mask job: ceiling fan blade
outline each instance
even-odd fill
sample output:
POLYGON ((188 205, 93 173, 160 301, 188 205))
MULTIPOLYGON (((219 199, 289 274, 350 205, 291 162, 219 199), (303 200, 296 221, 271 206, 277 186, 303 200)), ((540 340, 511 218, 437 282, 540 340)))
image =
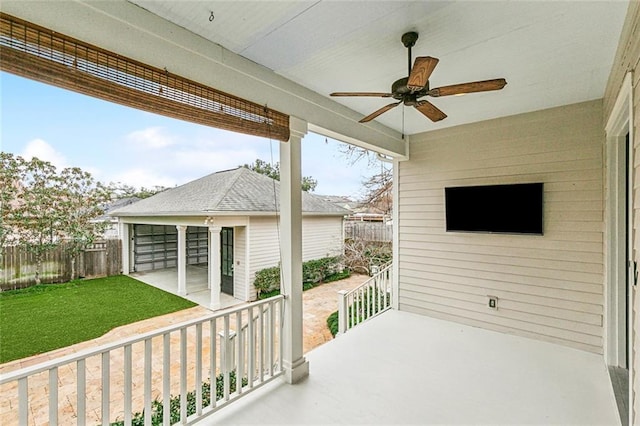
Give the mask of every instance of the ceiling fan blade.
POLYGON ((488 91, 499 90, 503 88, 507 83, 503 77, 499 79, 487 80, 453 85, 436 88, 430 90, 426 93, 430 96, 436 97, 470 93, 488 91))
POLYGON ((430 57, 417 57, 415 60, 408 79, 407 86, 412 92, 418 91, 423 89, 427 83, 429 78, 439 61, 437 58, 430 57))
POLYGON ((360 97, 392 97, 392 93, 376 92, 334 92, 329 95, 335 97, 337 97, 357 96, 360 97))
POLYGON ((416 103, 415 108, 432 121, 435 122, 445 119, 447 115, 430 102, 423 100, 416 103))
POLYGON ((399 102, 395 103, 389 104, 377 110, 371 114, 358 121, 361 123, 365 123, 370 121, 382 114, 393 108, 397 106, 403 102, 399 102))

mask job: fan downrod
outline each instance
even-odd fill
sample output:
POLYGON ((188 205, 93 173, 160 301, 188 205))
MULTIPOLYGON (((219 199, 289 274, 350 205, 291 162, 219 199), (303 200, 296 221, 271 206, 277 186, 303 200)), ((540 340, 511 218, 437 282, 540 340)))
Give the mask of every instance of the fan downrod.
MULTIPOLYGON (((415 102, 415 98, 426 95, 426 94, 429 89, 429 85, 428 81, 423 89, 416 93, 414 99, 408 99, 407 95, 412 94, 411 90, 407 87, 408 77, 404 77, 395 81, 392 85, 391 92, 393 98, 403 101, 407 105, 411 105, 415 102)), ((407 32, 402 35, 401 40, 403 44, 408 50, 408 74, 411 74, 412 60, 412 56, 411 49, 415 44, 418 38, 418 32, 407 32)))

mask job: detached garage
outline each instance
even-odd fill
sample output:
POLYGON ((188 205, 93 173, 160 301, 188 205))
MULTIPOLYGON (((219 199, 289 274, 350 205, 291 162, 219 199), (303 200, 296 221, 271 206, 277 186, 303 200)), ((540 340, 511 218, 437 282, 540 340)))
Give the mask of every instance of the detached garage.
MULTIPOLYGON (((123 244, 123 272, 127 273, 176 269, 176 293, 187 295, 187 264, 207 269, 207 283, 211 293, 211 308, 220 307, 220 291, 242 301, 256 300, 256 291, 253 284, 256 271, 280 263, 279 244, 279 182, 244 167, 212 174, 114 211, 110 214, 119 219, 123 244)), ((343 217, 350 212, 315 195, 302 192, 303 220, 303 261, 340 255, 343 247, 343 217)))

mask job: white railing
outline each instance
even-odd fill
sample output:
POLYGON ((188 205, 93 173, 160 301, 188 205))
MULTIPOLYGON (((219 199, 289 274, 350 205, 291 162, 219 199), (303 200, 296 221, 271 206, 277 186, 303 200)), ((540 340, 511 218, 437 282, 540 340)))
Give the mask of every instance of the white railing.
POLYGON ((3 399, 3 407, 9 407, 13 416, 2 415, 3 426, 37 424, 97 424, 108 425, 116 421, 127 426, 142 419, 146 426, 161 421, 164 426, 174 423, 189 424, 206 416, 282 374, 282 335, 283 295, 271 298, 157 330, 18 370, 0 375, 0 393, 3 399), (170 405, 179 406, 179 413, 171 413, 170 405), (241 338, 234 338, 235 330, 242 330, 241 338))
POLYGON ((376 273, 369 279, 359 286, 349 291, 343 290, 338 292, 338 333, 341 334, 361 323, 391 308, 393 299, 392 270, 392 263, 389 263, 376 273))

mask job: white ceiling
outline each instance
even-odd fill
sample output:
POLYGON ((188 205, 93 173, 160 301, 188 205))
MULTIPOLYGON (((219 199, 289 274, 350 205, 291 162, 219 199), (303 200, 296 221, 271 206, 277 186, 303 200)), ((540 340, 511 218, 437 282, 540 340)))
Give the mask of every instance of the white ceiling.
MULTIPOLYGON (((413 56, 432 56, 441 59, 430 79, 430 87, 504 77, 509 84, 501 91, 471 94, 460 97, 427 98, 449 116, 441 122, 433 123, 410 107, 396 108, 378 117, 377 121, 398 131, 409 134, 599 98, 603 96, 628 5, 627 1, 411 1, 193 1, 129 0, 134 4, 232 51, 324 96, 334 91, 390 91, 391 82, 407 75, 407 52, 399 39, 406 31, 418 31, 419 39, 413 50, 413 56)), ((373 98, 332 98, 364 116, 389 103, 389 99, 373 98)))

